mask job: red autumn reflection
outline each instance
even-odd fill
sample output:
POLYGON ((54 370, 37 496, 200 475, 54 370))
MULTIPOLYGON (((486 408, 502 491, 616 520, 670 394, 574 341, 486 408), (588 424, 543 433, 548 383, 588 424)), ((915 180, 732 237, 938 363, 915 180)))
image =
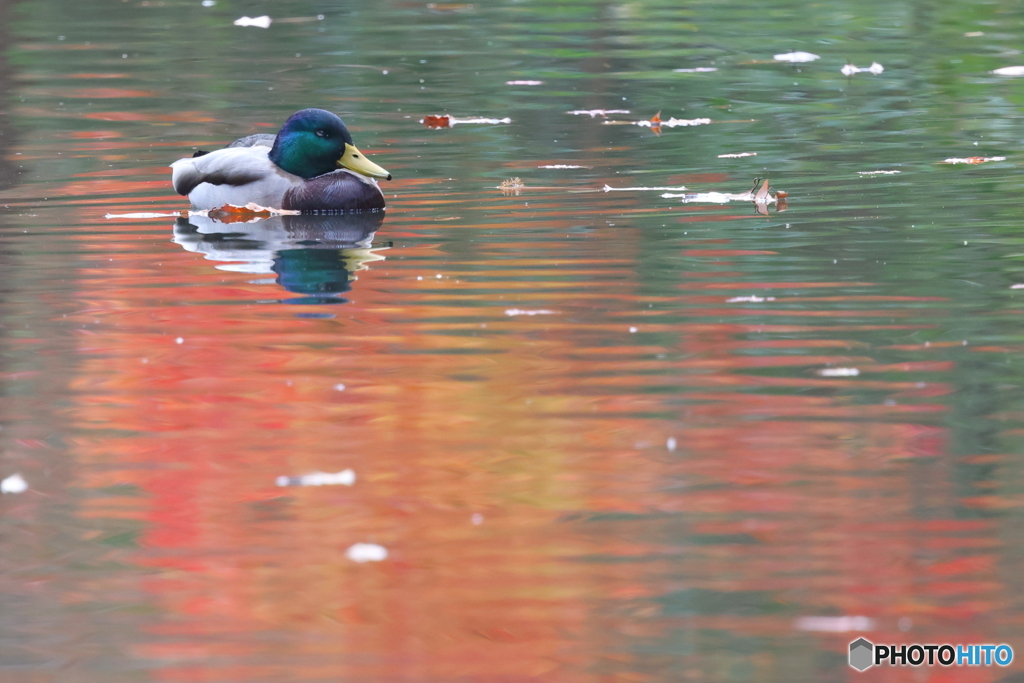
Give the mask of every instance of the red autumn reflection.
MULTIPOLYGON (((618 215, 633 199, 599 194, 542 206, 548 239, 527 243, 496 233, 469 255, 452 261, 422 236, 436 228, 415 219, 419 200, 411 194, 387 217, 376 238, 410 243, 360 267, 343 306, 254 304, 283 296, 281 285, 222 270, 165 240, 144 251, 116 252, 86 236, 78 244, 110 264, 79 272, 83 331, 72 386, 84 488, 136 485, 147 497, 120 513, 143 523, 137 546, 125 559, 149 569, 141 588, 158 611, 131 652, 163 681, 292 679, 547 680, 675 680, 642 652, 645 643, 663 642, 665 665, 693 680, 715 680, 717 649, 731 638, 758 638, 773 646, 748 662, 766 676, 788 655, 799 669, 814 666, 794 645, 843 654, 850 634, 802 633, 793 626, 801 615, 863 615, 876 624, 875 641, 901 641, 900 619, 917 623, 916 640, 995 642, 984 620, 998 608, 1003 589, 997 570, 998 523, 913 516, 913 507, 947 505, 958 496, 935 464, 948 450, 946 429, 939 426, 951 363, 882 363, 855 337, 866 330, 922 328, 881 306, 898 301, 941 306, 942 301, 874 294, 841 294, 844 282, 751 282, 742 269, 780 256, 775 250, 742 248, 726 239, 682 241, 676 254, 695 270, 678 272, 675 296, 645 294, 634 245, 642 242, 629 224, 582 243, 568 232, 582 213, 618 215), (354 486, 279 487, 278 476, 354 469, 354 486), (366 542, 387 548, 386 560, 356 565, 344 556, 350 545, 366 542), (884 392, 895 404, 850 402, 849 390, 884 392), (855 377, 819 377, 822 367, 857 367, 855 377)), ((492 225, 514 221, 512 198, 487 198, 492 225)), ((98 497, 82 514, 110 517, 110 499, 98 497)), ((154 226, 111 221, 104 230, 131 234, 154 226)), ((963 680, 964 671, 933 670, 932 680, 963 680)), ((444 226, 456 234, 473 226, 455 219, 444 226)), ((969 680, 993 680, 991 671, 978 671, 969 680)), ((123 181, 97 178, 98 190, 123 181)), ((881 680, 904 680, 880 669, 881 680)))

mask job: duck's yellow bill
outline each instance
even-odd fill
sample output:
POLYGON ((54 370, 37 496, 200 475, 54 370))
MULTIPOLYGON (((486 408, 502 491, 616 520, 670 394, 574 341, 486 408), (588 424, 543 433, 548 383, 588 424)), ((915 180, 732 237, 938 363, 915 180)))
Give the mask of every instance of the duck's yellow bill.
POLYGON ((391 180, 392 175, 383 168, 367 159, 354 145, 346 143, 344 152, 341 158, 337 162, 338 168, 345 168, 369 177, 391 180))

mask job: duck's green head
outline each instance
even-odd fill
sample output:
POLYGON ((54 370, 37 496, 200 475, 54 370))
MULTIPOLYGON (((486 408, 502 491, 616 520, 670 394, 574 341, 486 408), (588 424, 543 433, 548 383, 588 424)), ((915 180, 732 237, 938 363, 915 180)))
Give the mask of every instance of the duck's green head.
POLYGON ((354 145, 350 134, 342 120, 333 113, 319 109, 304 109, 292 115, 278 133, 269 156, 270 160, 285 171, 307 179, 322 175, 340 168, 345 168, 370 177, 391 179, 391 174, 381 167, 367 159, 354 145))

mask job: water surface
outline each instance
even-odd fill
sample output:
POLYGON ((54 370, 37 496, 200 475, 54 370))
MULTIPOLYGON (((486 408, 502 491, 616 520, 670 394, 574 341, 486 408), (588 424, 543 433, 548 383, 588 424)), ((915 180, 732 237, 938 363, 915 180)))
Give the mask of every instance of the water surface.
MULTIPOLYGON (((30 490, 0 497, 0 676, 6 681, 822 681, 848 678, 847 644, 860 634, 877 643, 1006 643, 1024 649, 1020 568, 1024 403, 1020 175, 1022 79, 995 77, 990 70, 1019 63, 1024 17, 1014 3, 698 3, 502 2, 484 4, 123 1, 74 3, 0 1, 0 260, 0 479, 20 472, 30 490), (385 216, 221 222, 200 217, 108 218, 188 209, 170 188, 167 163, 253 132, 273 132, 291 112, 310 105, 338 111, 362 150, 391 172, 385 216), (686 187, 689 193, 745 193, 758 176, 788 194, 786 207, 662 198, 663 190, 607 191, 603 188, 686 187), (350 470, 354 485, 278 486, 278 478, 350 470), (511 120, 431 129, 419 121, 442 114, 511 120), (357 542, 386 547, 386 560, 356 563, 346 553, 357 542), (656 130, 634 124, 660 115, 712 123, 656 130), (821 55, 810 64, 777 63, 772 56, 797 49, 821 55), (272 15, 270 29, 233 27, 237 17, 272 15), (973 156, 1005 159, 977 165, 941 162, 973 156), (845 62, 885 71, 842 76, 845 62), (505 195, 497 186, 515 177, 526 187, 505 195), (567 111, 627 109, 603 118, 567 111)), ((887 680, 1001 680, 1015 667, 871 671, 887 680)))

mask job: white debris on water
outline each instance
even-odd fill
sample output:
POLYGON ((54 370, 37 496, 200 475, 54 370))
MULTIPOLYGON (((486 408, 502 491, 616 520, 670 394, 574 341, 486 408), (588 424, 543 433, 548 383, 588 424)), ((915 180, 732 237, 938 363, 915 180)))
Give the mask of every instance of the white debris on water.
POLYGON ((680 73, 700 73, 715 72, 719 70, 714 67, 697 67, 695 68, 687 68, 673 69, 673 72, 680 73))
POLYGON ((482 514, 478 513, 474 513, 471 517, 471 522, 475 525, 479 525, 483 523, 484 518, 482 514))
POLYGON ((687 189, 685 186, 671 187, 612 187, 606 184, 602 189, 604 192, 619 191, 684 191, 687 189))
POLYGON ((536 309, 532 310, 512 308, 504 311, 505 315, 510 317, 523 315, 527 316, 544 315, 552 315, 557 313, 556 311, 544 309, 536 309))
MULTIPOLYGON (((634 122, 634 125, 651 128, 659 128, 664 127, 668 128, 703 125, 709 124, 712 122, 710 118, 684 119, 677 119, 672 117, 665 121, 659 121, 643 120, 634 122)), ((606 121, 606 125, 613 122, 606 121)))
POLYGON ((881 175, 886 175, 899 174, 902 172, 898 170, 876 170, 874 171, 858 171, 857 174, 862 176, 881 175))
POLYGON ((797 51, 793 52, 785 53, 773 55, 776 61, 798 63, 810 62, 818 59, 821 57, 815 54, 803 51, 797 51))
POLYGON ((741 153, 734 153, 720 154, 716 156, 719 158, 740 158, 753 156, 757 156, 757 152, 743 152, 741 153))
POLYGON ((356 543, 347 549, 346 553, 346 557, 352 561, 359 563, 382 561, 387 558, 388 554, 387 549, 380 545, 368 543, 356 543))
POLYGON ((631 113, 630 110, 611 109, 607 110, 603 109, 592 109, 590 110, 573 110, 565 113, 572 115, 588 115, 592 118, 599 116, 605 116, 609 114, 627 114, 631 113))
POLYGON ((19 494, 25 492, 28 488, 28 483, 20 474, 16 473, 0 481, 0 494, 19 494))
POLYGON ((636 333, 638 330, 638 328, 634 326, 630 326, 632 327, 629 327, 629 332, 632 333, 636 333))
POLYGON ((724 301, 727 303, 760 303, 763 301, 774 301, 776 297, 762 297, 752 294, 751 296, 739 297, 733 297, 724 301))
POLYGON ((341 383, 334 385, 334 387, 333 388, 337 391, 343 391, 346 389, 346 385, 342 383, 341 383))
POLYGON ((990 72, 992 74, 1004 76, 1024 76, 1024 66, 1010 66, 996 69, 990 72))
POLYGON ((246 16, 241 17, 233 22, 235 26, 246 27, 256 27, 265 29, 270 27, 272 20, 269 16, 265 15, 253 18, 246 16))
POLYGON ((351 468, 335 473, 316 472, 296 477, 291 477, 282 475, 276 478, 276 485, 280 487, 293 486, 312 486, 339 485, 352 486, 356 480, 356 473, 351 468))
POLYGON ((857 368, 851 368, 840 367, 836 368, 824 368, 817 371, 817 375, 824 377, 854 377, 859 376, 860 372, 857 368))
POLYGON ((593 168, 590 166, 576 165, 558 164, 554 164, 552 165, 543 165, 536 167, 543 169, 586 169, 593 168))
POLYGON ((677 447, 677 442, 675 437, 668 437, 666 441, 666 447, 669 452, 674 452, 677 447))
POLYGON ((145 212, 136 212, 138 213, 114 214, 109 213, 104 216, 107 219, 120 218, 139 219, 156 218, 177 217, 181 217, 181 212, 171 213, 145 212))
POLYGON ((175 339, 175 343, 178 345, 180 345, 184 343, 184 339, 182 337, 178 337, 175 339))
POLYGON ((870 67, 864 68, 860 68, 850 63, 845 64, 840 70, 842 74, 848 76, 863 72, 871 73, 876 75, 881 73, 884 71, 884 67, 878 62, 873 62, 870 67))
POLYGON ((875 629, 875 620, 865 616, 808 616, 797 618, 793 625, 796 630, 818 632, 841 633, 855 631, 869 631, 875 629))
POLYGON ((979 157, 957 158, 947 158, 940 163, 953 164, 970 164, 974 165, 982 163, 1001 161, 1005 161, 1006 157, 998 156, 993 157, 979 157))

